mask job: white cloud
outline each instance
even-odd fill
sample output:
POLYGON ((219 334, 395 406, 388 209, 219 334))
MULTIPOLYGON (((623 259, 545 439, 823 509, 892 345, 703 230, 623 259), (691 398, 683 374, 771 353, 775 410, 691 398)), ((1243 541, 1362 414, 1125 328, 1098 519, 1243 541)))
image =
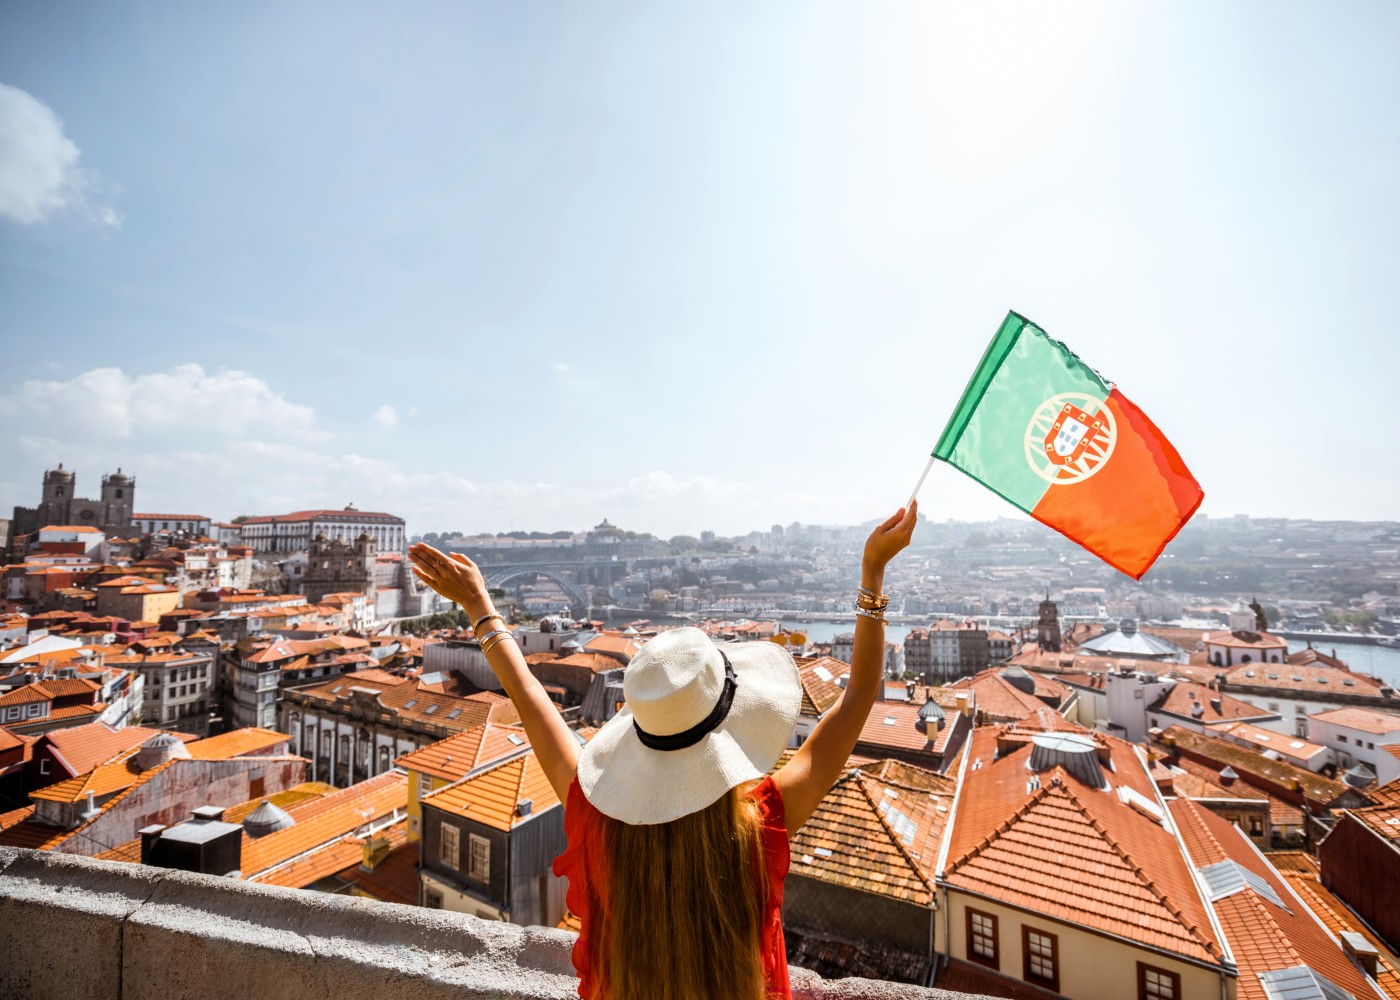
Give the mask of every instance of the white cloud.
POLYGON ((389 404, 383 404, 372 413, 371 417, 378 425, 384 428, 393 428, 398 422, 399 418, 395 407, 389 404))
POLYGON ((556 373, 561 375, 565 373, 569 370, 569 366, 565 363, 561 362, 557 362, 553 364, 553 369, 556 373))
POLYGON ((63 124, 52 109, 25 91, 0 83, 0 215, 22 224, 42 222, 62 211, 79 211, 101 225, 120 228, 121 214, 111 207, 90 202, 88 196, 94 176, 79 167, 80 149, 64 133, 63 124))
POLYGON ((291 402, 258 377, 234 369, 209 374, 200 364, 181 364, 167 371, 132 376, 117 368, 95 368, 64 380, 29 380, 0 397, 0 414, 17 416, 19 422, 40 429, 44 438, 68 442, 111 443, 136 439, 195 443, 266 433, 325 437, 316 428, 313 408, 291 402))

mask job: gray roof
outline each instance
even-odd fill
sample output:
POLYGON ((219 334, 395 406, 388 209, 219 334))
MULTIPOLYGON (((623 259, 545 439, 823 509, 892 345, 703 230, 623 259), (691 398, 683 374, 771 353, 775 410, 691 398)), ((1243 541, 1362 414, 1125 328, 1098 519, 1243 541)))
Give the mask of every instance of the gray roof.
POLYGON ((1259 978, 1269 1000, 1356 1000, 1350 992, 1342 989, 1307 966, 1296 966, 1288 968, 1260 973, 1259 978))
POLYGON ((1206 886, 1208 899, 1213 902, 1249 889, 1288 912, 1291 912, 1268 881, 1259 875, 1245 868, 1231 858, 1197 869, 1206 886))
POLYGON ((255 810, 246 816, 243 822, 243 827, 250 837, 260 837, 293 826, 295 821, 287 812, 274 804, 266 798, 255 810))
POLYGON ((1125 656, 1152 659, 1164 659, 1182 657, 1185 651, 1173 644, 1156 636, 1135 630, 1131 631, 1116 629, 1101 634, 1080 644, 1078 650, 1100 656, 1125 656))
POLYGON ((1104 788, 1106 783, 1097 754, 1098 744, 1090 737, 1079 733, 1051 732, 1034 735, 1032 739, 1032 750, 1028 765, 1030 769, 1038 773, 1046 771, 1057 765, 1062 766, 1083 784, 1095 788, 1104 788))

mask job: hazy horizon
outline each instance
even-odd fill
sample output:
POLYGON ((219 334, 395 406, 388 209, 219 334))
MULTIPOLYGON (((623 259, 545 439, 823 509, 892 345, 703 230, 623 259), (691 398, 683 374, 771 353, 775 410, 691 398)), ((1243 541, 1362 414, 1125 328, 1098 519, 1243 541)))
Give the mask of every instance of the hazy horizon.
MULTIPOLYGON (((1391 512, 1399 459, 1392 386, 1400 361, 1389 298, 1400 255, 1396 240, 1400 8, 1375 2, 1331 7, 1257 2, 1144 8, 1107 3, 841 6, 411 5, 252 4, 239 6, 11 5, 0 11, 0 422, 0 510, 36 503, 43 469, 64 462, 88 497, 118 465, 138 478, 137 508, 222 517, 354 504, 404 515, 413 531, 585 528, 605 518, 638 532, 736 534, 776 522, 854 524, 884 517, 903 503, 985 345, 1009 308, 1028 316, 1113 380, 1165 431, 1204 486, 1206 514, 1371 521, 1391 512)), ((937 468, 920 496, 931 520, 1017 517, 1010 506, 958 473, 937 468)))

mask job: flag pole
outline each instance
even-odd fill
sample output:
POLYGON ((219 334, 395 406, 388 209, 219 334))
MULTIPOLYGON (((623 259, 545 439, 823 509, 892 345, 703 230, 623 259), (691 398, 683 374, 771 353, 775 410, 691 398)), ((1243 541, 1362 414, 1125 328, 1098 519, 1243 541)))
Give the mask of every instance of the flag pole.
POLYGON ((909 502, 912 505, 924 483, 935 461, 935 457, 932 453, 912 492, 909 502))

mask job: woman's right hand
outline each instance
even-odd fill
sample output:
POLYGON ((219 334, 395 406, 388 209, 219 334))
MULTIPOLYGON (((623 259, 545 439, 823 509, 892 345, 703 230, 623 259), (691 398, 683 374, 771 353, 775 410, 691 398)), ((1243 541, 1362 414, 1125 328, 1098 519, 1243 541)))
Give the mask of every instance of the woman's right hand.
POLYGON ((408 552, 415 573, 426 585, 445 598, 462 606, 474 621, 494 611, 485 580, 476 564, 462 554, 446 554, 425 543, 411 545, 408 552))

